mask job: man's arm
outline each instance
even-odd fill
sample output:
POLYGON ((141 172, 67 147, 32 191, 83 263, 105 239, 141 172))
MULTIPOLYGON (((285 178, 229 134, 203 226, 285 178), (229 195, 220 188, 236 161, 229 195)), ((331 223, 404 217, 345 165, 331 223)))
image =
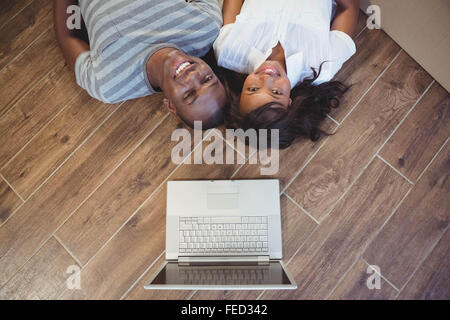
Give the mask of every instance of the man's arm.
POLYGON ((344 32, 351 37, 353 36, 355 31, 358 20, 359 13, 359 9, 360 1, 358 0, 336 0, 338 6, 336 14, 331 26, 331 30, 335 30, 344 32))
POLYGON ((222 13, 223 15, 223 25, 234 23, 236 19, 236 16, 239 15, 241 8, 243 4, 244 0, 224 0, 223 5, 222 13))
POLYGON ((89 44, 82 40, 79 35, 80 30, 69 30, 66 23, 67 20, 70 15, 67 12, 67 8, 71 5, 78 5, 78 0, 54 0, 54 25, 56 36, 57 41, 62 51, 64 57, 69 67, 74 71, 75 63, 79 55, 85 52, 90 50, 89 44))

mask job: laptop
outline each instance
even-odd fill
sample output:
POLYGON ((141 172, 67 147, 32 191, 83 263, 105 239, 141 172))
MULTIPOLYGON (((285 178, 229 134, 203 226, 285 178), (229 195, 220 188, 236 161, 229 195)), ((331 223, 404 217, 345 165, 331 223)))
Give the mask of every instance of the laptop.
POLYGON ((269 290, 296 289, 297 286, 281 261, 282 257, 282 242, 279 185, 279 180, 264 180, 180 181, 169 181, 167 188, 166 255, 166 262, 143 288, 147 289, 208 290, 269 290))

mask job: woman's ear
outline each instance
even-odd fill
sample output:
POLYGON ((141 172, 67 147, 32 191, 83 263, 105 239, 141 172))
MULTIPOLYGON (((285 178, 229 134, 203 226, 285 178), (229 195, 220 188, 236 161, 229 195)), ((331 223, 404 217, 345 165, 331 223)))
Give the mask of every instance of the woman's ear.
POLYGON ((287 105, 291 106, 292 102, 292 101, 291 97, 289 100, 289 104, 287 105))
POLYGON ((164 105, 169 111, 171 113, 175 115, 177 114, 176 108, 174 106, 171 101, 166 98, 164 98, 163 101, 164 105))

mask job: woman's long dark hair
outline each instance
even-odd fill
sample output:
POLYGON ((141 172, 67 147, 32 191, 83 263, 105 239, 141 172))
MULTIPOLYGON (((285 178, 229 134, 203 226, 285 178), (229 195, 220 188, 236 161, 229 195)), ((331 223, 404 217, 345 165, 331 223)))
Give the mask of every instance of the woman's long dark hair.
POLYGON ((290 97, 293 101, 288 109, 276 108, 272 108, 273 102, 262 106, 245 115, 241 114, 239 109, 240 99, 242 88, 247 75, 239 74, 222 68, 216 69, 216 73, 224 85, 228 93, 229 99, 229 106, 225 116, 225 123, 228 128, 248 130, 249 129, 268 129, 268 145, 270 145, 270 129, 279 129, 279 148, 283 149, 288 147, 292 144, 299 138, 306 137, 316 142, 322 135, 330 135, 319 128, 320 124, 331 110, 339 106, 339 100, 348 89, 348 87, 338 81, 331 81, 316 85, 312 83, 319 77, 323 64, 322 62, 318 70, 312 69, 313 73, 312 77, 305 79, 294 87, 291 91, 290 97))

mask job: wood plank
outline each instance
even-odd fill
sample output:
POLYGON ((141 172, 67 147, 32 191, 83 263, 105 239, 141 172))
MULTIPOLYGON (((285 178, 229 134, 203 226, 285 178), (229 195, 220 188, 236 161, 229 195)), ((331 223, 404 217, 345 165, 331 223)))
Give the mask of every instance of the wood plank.
POLYGON ((5 25, 0 30, 2 37, 0 41, 0 70, 2 69, 27 47, 51 25, 53 16, 52 4, 52 0, 35 0, 5 25))
POLYGON ((0 118, 0 169, 32 138, 63 108, 77 95, 83 90, 75 84, 73 73, 61 61, 46 78, 41 81, 16 105, 7 114, 0 118))
POLYGON ((15 156, 11 162, 1 169, 2 174, 11 184, 16 191, 25 199, 57 168, 102 122, 113 111, 117 108, 118 105, 104 104, 97 100, 93 99, 85 92, 75 98, 65 110, 60 114, 23 149, 15 156))
POLYGON ((15 103, 56 65, 62 62, 63 58, 56 42, 54 33, 50 26, 39 39, 38 39, 17 58, 0 71, 0 116, 4 115, 15 103))
POLYGON ((450 231, 447 229, 446 233, 442 237, 437 245, 416 272, 413 277, 402 291, 398 298, 398 299, 419 300, 427 299, 428 300, 450 300, 450 290, 449 286, 450 280, 450 249, 449 245, 450 241, 450 231))
MULTIPOLYGON (((326 140, 326 137, 322 137, 319 141, 313 142, 308 139, 304 139, 300 140, 288 148, 279 151, 279 169, 277 173, 273 175, 262 175, 261 170, 261 163, 254 164, 246 163, 237 173, 235 177, 237 179, 268 179, 275 178, 280 180, 280 188, 283 190, 294 177, 297 172, 304 166, 306 162, 310 160, 326 140)), ((321 125, 321 129, 331 134, 336 128, 336 124, 329 119, 327 117, 321 125)))
POLYGON ((33 1, 34 0, 2 0, 0 3, 0 26, 2 26, 7 23, 16 15, 33 1))
POLYGON ((38 300, 49 299, 57 299, 57 293, 66 287, 66 280, 71 275, 66 272, 70 266, 79 266, 64 248, 58 243, 56 239, 52 237, 39 252, 28 261, 0 291, 0 299, 5 300, 14 300, 18 299, 23 300, 40 299, 38 300))
MULTIPOLYGON (((315 222, 308 216, 292 201, 282 194, 280 200, 282 220, 283 262, 286 264, 296 252, 301 245, 305 242, 317 226, 317 223, 315 222)), ((222 291, 218 290, 212 291, 202 291, 197 292, 191 299, 213 299, 228 300, 232 299, 241 300, 239 299, 246 300, 256 299, 261 292, 260 290, 246 291, 222 291)))
POLYGON ((144 108, 138 100, 126 102, 112 117, 48 180, 0 229, 0 286, 4 284, 39 248, 50 236, 86 198, 111 172, 124 158, 167 113, 161 106, 161 95, 156 95, 144 99, 148 101, 144 108))
POLYGON ((380 278, 380 288, 368 289, 367 282, 368 278, 374 274, 373 269, 368 269, 369 265, 360 258, 357 263, 352 267, 339 285, 333 292, 329 299, 336 300, 394 300, 398 293, 393 287, 382 278, 380 278))
POLYGON ((400 50, 399 46, 381 30, 372 30, 366 29, 355 40, 357 51, 354 56, 349 59, 343 66, 341 70, 337 73, 334 79, 342 82, 347 85, 351 86, 342 99, 341 99, 339 108, 332 110, 330 114, 336 121, 341 122, 380 75, 386 68, 400 50))
POLYGON ((368 263, 378 265, 383 275, 398 288, 402 288, 407 280, 435 243, 441 238, 449 224, 450 217, 449 202, 450 185, 449 181, 450 165, 450 148, 448 144, 439 154, 394 215, 384 227, 380 233, 367 249, 363 256, 368 263))
POLYGON ((406 54, 402 53, 391 67, 380 79, 377 84, 362 101, 359 107, 355 110, 351 114, 339 128, 337 132, 298 176, 285 192, 319 221, 325 217, 342 195, 355 180, 363 169, 432 81, 429 75, 406 54))
POLYGON ((322 222, 287 266, 298 285, 298 290, 273 291, 267 292, 261 298, 266 299, 322 299, 326 298, 351 266, 356 262, 371 239, 381 227, 410 188, 410 184, 401 177, 392 169, 379 159, 375 158, 349 191, 329 215, 322 222))
POLYGON ((64 244, 80 261, 84 265, 103 245, 128 219, 133 212, 146 200, 177 166, 171 159, 171 150, 178 142, 171 142, 171 135, 174 129, 185 127, 176 117, 168 117, 139 147, 74 214, 61 228, 56 234, 64 244))
MULTIPOLYGON (((114 237, 82 270, 83 284, 82 290, 75 292, 66 291, 61 295, 62 299, 119 299, 161 254, 165 250, 166 200, 166 183, 164 183, 114 237)), ((224 179, 229 178, 238 167, 238 165, 208 165, 183 165, 175 171, 169 180, 224 179)), ((157 298, 161 293, 157 290, 146 293, 146 298, 157 298)), ((172 298, 172 291, 167 293, 163 296, 168 299, 172 298)), ((179 297, 180 293, 173 291, 174 297, 179 297)), ((149 280, 146 275, 143 281, 149 280)))
POLYGON ((450 94, 436 82, 430 89, 407 118, 397 131, 386 144, 380 152, 380 155, 387 161, 413 182, 416 181, 419 176, 445 141, 450 135, 450 94))
POLYGON ((5 222, 14 211, 22 202, 22 201, 19 197, 4 180, 4 179, 0 177, 0 226, 5 222))

